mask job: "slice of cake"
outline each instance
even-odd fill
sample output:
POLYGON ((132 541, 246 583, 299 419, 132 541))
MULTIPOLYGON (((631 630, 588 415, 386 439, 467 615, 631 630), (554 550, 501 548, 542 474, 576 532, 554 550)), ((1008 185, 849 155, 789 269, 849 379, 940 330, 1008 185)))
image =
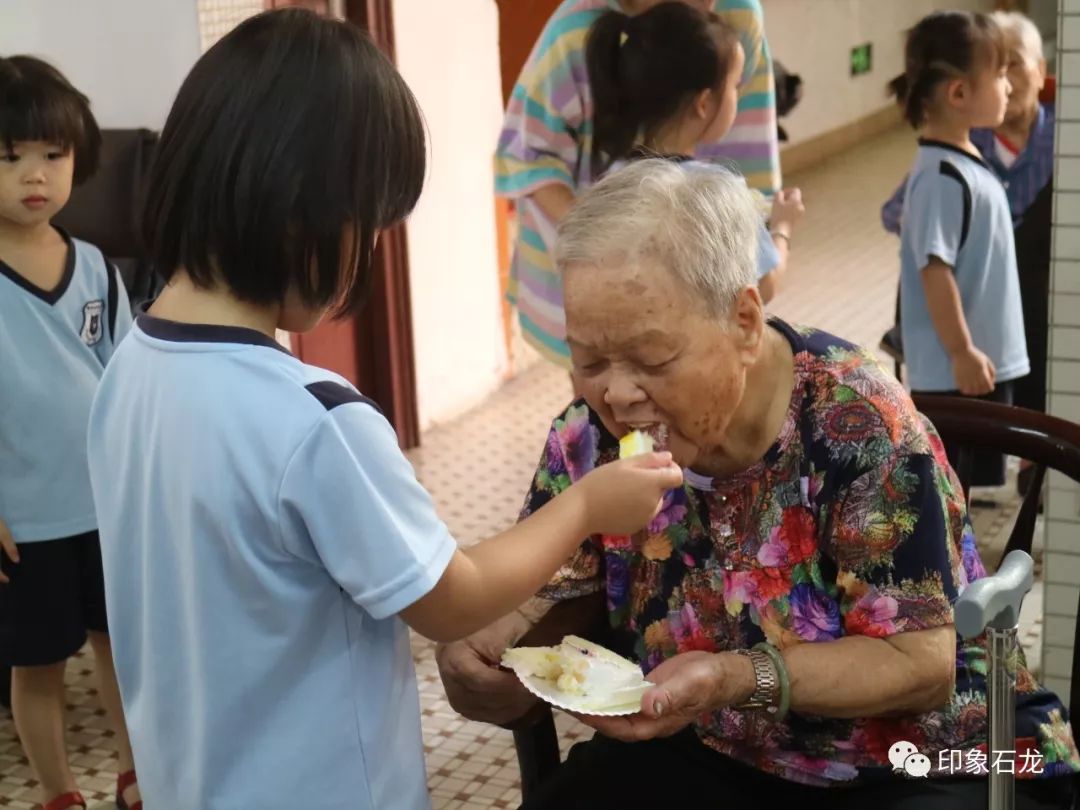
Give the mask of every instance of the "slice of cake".
POLYGON ((619 444, 620 449, 619 458, 623 459, 655 451, 668 450, 668 430, 667 425, 660 423, 655 423, 644 428, 633 430, 621 437, 619 444))
POLYGON ((574 636, 568 636, 556 647, 526 647, 507 650, 502 657, 503 665, 513 670, 520 676, 534 676, 553 683, 560 692, 569 695, 603 699, 608 697, 623 700, 628 689, 644 690, 648 685, 637 665, 590 641, 574 636))

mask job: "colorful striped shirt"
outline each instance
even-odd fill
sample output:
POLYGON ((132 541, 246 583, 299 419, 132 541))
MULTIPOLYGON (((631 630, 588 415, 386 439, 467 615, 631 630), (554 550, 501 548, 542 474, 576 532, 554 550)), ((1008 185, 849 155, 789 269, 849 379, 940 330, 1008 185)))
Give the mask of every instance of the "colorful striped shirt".
MULTIPOLYGON (((1014 228, 1019 227, 1025 212, 1032 206, 1042 190, 1051 181, 1053 174, 1055 115, 1054 106, 1043 104, 1040 108, 1028 141, 1011 166, 1005 166, 995 146, 994 130, 988 129, 976 129, 971 131, 970 137, 973 144, 1003 183, 1009 202, 1014 228)), ((907 181, 906 176, 900 186, 882 207, 881 218, 884 229, 899 236, 901 218, 907 181)))
MULTIPOLYGON (((592 101, 585 63, 585 44, 589 28, 607 8, 619 8, 617 0, 564 0, 543 30, 512 92, 496 153, 496 193, 517 200, 517 237, 508 296, 517 305, 524 338, 546 358, 569 369, 570 359, 566 342, 561 281, 550 256, 556 227, 529 195, 546 185, 561 184, 576 192, 592 182, 592 101)), ((770 195, 781 187, 772 62, 764 32, 763 16, 759 0, 716 0, 714 10, 738 32, 747 57, 738 111, 733 127, 721 142, 703 146, 696 155, 702 159, 729 162, 747 177, 750 186, 770 195)))

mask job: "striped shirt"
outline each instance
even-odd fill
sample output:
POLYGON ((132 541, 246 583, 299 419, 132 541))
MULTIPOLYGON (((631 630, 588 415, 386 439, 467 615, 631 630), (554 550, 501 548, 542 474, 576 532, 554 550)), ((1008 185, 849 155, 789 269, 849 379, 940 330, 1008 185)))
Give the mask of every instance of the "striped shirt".
MULTIPOLYGON (((1053 106, 1044 104, 1040 107, 1028 141, 1010 167, 1005 165, 996 149, 994 132, 990 129, 975 129, 971 131, 971 141, 1004 185, 1008 199, 1014 228, 1019 227, 1025 213, 1033 204, 1041 191, 1051 180, 1053 175, 1055 112, 1053 106)), ((901 215, 907 183, 906 177, 894 194, 882 207, 881 216, 883 226, 887 231, 899 235, 901 215)))
MULTIPOLYGON (((556 227, 529 196, 538 189, 551 184, 563 184, 575 192, 592 182, 592 102, 585 63, 585 44, 589 28, 606 8, 619 8, 617 0, 564 0, 541 34, 511 95, 495 158, 497 194, 517 200, 517 242, 512 266, 509 297, 517 305, 524 338, 546 358, 569 369, 570 361, 566 340, 561 281, 551 259, 556 227)), ((772 194, 781 187, 772 63, 764 33, 763 16, 759 0, 716 0, 714 10, 739 33, 747 57, 738 111, 732 129, 721 142, 702 146, 696 155, 702 159, 731 162, 761 193, 772 194)))

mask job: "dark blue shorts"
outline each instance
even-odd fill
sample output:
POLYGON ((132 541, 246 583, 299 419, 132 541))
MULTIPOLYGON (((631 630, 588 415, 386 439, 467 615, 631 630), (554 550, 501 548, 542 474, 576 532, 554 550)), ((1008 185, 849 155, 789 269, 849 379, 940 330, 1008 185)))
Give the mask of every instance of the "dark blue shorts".
POLYGON ((11 580, 8 584, 0 584, 0 666, 40 666, 58 663, 72 656, 86 643, 88 631, 107 632, 104 580, 98 531, 93 531, 72 537, 47 541, 17 544, 20 562, 15 565, 0 551, 0 566, 11 580))

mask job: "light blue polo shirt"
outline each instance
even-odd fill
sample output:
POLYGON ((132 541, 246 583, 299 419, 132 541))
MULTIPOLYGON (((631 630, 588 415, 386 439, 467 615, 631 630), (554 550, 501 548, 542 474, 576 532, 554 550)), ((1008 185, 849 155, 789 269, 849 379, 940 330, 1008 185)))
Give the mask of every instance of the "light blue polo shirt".
POLYGON ((420 810, 428 807, 418 699, 407 628, 396 614, 432 590, 457 547, 398 446, 395 432, 383 416, 341 377, 299 361, 264 334, 236 327, 186 325, 142 315, 105 373, 90 419, 89 452, 101 461, 91 474, 101 534, 113 653, 145 806, 170 810, 294 810, 420 810))
POLYGON ((0 259, 0 515, 18 544, 72 537, 97 528, 89 477, 89 466, 101 460, 87 457, 86 433, 91 403, 106 364, 132 324, 128 299, 117 272, 97 247, 60 233, 68 244, 65 268, 59 284, 50 292, 39 288, 0 259))
POLYGON ((933 327, 922 282, 922 271, 935 256, 952 268, 973 344, 988 356, 996 368, 996 382, 1005 382, 1025 376, 1030 370, 1025 337, 1011 215, 1007 195, 999 179, 981 159, 952 145, 921 139, 915 164, 908 178, 901 222, 901 318, 909 386, 916 391, 954 391, 957 387, 950 358, 933 327))

